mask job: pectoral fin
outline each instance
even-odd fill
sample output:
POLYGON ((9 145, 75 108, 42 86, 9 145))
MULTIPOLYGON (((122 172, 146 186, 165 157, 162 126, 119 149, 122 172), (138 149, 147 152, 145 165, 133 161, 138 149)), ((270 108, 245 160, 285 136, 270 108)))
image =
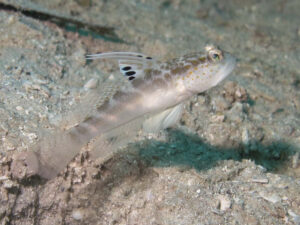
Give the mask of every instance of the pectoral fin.
POLYGON ((168 128, 175 124, 180 118, 182 114, 183 108, 183 104, 180 104, 161 112, 146 120, 143 124, 143 130, 150 133, 154 133, 159 131, 160 130, 168 128))

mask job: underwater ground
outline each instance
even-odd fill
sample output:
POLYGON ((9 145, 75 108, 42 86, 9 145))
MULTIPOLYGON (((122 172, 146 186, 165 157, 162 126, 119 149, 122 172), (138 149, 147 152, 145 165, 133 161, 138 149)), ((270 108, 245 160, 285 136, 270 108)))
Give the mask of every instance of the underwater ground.
POLYGON ((164 225, 237 224, 300 224, 300 54, 300 0, 295 0, 246 0, 163 0, 117 0, 107 1, 83 0, 53 1, 31 0, 0 0, 0 224, 93 224, 164 225), (99 90, 99 100, 95 100, 95 105, 106 96, 100 96, 111 74, 117 74, 116 65, 96 61, 92 62, 85 60, 85 54, 110 51, 129 51, 140 52, 164 60, 180 56, 186 53, 202 50, 207 43, 212 43, 233 54, 238 60, 236 69, 230 77, 214 88, 193 98, 186 102, 183 116, 177 126, 162 132, 158 136, 135 142, 103 161, 91 158, 88 153, 89 145, 68 166, 60 175, 48 182, 27 170, 26 165, 16 161, 16 155, 28 151, 44 137, 42 130, 56 130, 75 123, 91 111, 88 107, 79 109, 80 102, 87 101, 90 92, 99 90))

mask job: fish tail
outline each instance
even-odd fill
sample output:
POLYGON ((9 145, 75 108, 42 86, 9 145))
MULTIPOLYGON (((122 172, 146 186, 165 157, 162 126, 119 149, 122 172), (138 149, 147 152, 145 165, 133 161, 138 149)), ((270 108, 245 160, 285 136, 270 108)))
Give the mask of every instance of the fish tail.
POLYGON ((62 132, 58 132, 55 134, 44 134, 42 141, 35 145, 31 150, 17 156, 15 161, 16 163, 12 165, 16 171, 20 167, 17 162, 22 162, 22 165, 26 165, 28 174, 39 175, 44 178, 49 179, 53 178, 66 167, 69 162, 74 158, 74 156, 80 152, 82 145, 79 140, 74 139, 70 133, 62 132))

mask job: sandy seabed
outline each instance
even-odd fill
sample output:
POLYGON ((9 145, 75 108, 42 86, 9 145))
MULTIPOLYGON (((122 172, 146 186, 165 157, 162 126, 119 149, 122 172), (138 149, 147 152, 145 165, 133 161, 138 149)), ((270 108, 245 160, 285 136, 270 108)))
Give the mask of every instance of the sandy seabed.
MULTIPOLYGON (((1 224, 135 224, 139 225, 262 224, 300 224, 300 166, 299 162, 300 140, 300 65, 300 17, 299 13, 300 1, 296 0, 287 1, 281 0, 268 1, 248 0, 211 1, 153 0, 95 1, 91 0, 43 1, 1 0, 0 7, 0 217, 1 224), (42 130, 53 131, 75 123, 93 110, 88 108, 77 109, 80 102, 85 101, 91 90, 103 90, 110 74, 117 74, 116 65, 105 62, 87 62, 84 57, 88 53, 111 51, 129 51, 140 52, 164 60, 202 49, 206 43, 214 43, 234 55, 238 60, 237 66, 232 75, 218 86, 187 101, 183 115, 178 126, 163 132, 157 137, 131 144, 125 149, 101 162, 90 158, 88 153, 84 152, 77 156, 60 175, 48 182, 26 171, 26 165, 20 163, 20 168, 12 169, 16 155, 29 150, 44 137, 42 130)), ((97 104, 104 98, 99 91, 99 99, 90 102, 97 104)))

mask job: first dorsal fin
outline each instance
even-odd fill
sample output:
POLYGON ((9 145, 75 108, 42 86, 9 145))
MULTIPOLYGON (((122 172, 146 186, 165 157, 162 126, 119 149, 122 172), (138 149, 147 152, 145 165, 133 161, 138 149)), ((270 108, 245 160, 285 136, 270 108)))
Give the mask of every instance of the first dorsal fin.
POLYGON ((98 59, 113 59, 118 60, 120 71, 129 81, 140 78, 143 79, 144 77, 144 70, 149 69, 150 69, 156 66, 156 60, 151 57, 145 55, 140 53, 130 52, 109 52, 107 53, 102 53, 89 55, 88 54, 86 58, 91 60, 98 59))

